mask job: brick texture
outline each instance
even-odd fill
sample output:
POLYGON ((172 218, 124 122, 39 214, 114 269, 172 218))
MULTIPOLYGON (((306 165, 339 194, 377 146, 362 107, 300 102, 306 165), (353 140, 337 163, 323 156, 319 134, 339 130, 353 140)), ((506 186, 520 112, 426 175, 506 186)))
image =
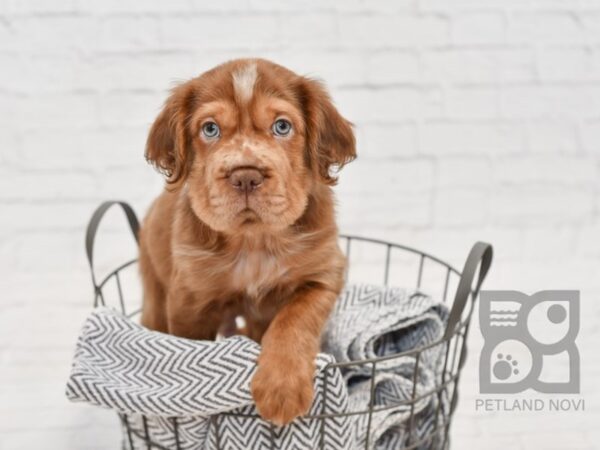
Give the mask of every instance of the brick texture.
MULTIPOLYGON (((550 288, 581 289, 583 315, 579 341, 587 412, 553 416, 479 413, 475 411, 477 355, 482 343, 477 325, 472 330, 470 356, 461 387, 461 402, 453 429, 453 448, 590 449, 599 447, 600 359, 598 355, 600 274, 600 0, 376 0, 282 2, 273 0, 167 1, 0 0, 0 274, 0 449, 104 449, 118 446, 118 426, 113 414, 67 403, 62 394, 75 337, 92 300, 89 275, 83 252, 83 234, 88 217, 101 199, 122 198, 132 202, 141 215, 161 188, 161 179, 142 159, 147 130, 173 84, 232 57, 268 57, 299 72, 323 78, 342 113, 356 125, 360 158, 343 172, 338 190, 340 227, 347 232, 393 240, 422 248, 459 266, 475 239, 494 243, 497 260, 486 287, 531 292, 550 288)), ((102 266, 136 252, 117 212, 110 213, 97 257, 102 266)))

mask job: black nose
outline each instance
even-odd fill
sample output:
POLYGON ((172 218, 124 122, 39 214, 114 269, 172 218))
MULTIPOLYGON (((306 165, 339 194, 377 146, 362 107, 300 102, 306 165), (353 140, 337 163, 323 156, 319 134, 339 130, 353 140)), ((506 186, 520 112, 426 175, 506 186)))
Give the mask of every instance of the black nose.
POLYGON ((252 192, 262 184, 264 177, 258 169, 245 167, 233 170, 228 179, 230 184, 236 189, 242 192, 247 193, 252 192))

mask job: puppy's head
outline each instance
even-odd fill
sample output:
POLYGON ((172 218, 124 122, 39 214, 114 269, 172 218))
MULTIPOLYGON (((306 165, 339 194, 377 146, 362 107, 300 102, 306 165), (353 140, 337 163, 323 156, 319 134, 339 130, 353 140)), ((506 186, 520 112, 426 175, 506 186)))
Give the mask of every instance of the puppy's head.
POLYGON ((355 140, 350 123, 340 116, 322 85, 268 61, 251 59, 232 61, 219 66, 175 88, 152 127, 147 141, 146 158, 167 175, 167 181, 176 188, 183 185, 199 218, 215 230, 230 234, 261 228, 268 231, 281 230, 294 223, 305 210, 311 192, 319 183, 331 185, 336 183, 330 172, 334 166, 338 168, 355 158, 355 140))

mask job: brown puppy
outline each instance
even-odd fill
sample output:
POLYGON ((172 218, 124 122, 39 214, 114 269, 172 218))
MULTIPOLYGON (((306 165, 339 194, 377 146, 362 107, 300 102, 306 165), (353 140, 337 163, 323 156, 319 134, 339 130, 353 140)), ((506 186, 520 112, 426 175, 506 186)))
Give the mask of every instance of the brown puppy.
POLYGON ((144 287, 143 324, 149 328, 192 339, 214 339, 219 329, 239 314, 246 320, 245 334, 263 345, 251 389, 261 416, 282 425, 307 412, 313 397, 312 381, 322 328, 342 287, 345 260, 338 246, 334 210, 332 166, 340 167, 355 158, 355 141, 350 123, 340 116, 322 85, 266 60, 231 60, 175 88, 155 122, 148 137, 146 158, 167 175, 167 190, 154 202, 143 224, 140 236, 140 264, 144 287))

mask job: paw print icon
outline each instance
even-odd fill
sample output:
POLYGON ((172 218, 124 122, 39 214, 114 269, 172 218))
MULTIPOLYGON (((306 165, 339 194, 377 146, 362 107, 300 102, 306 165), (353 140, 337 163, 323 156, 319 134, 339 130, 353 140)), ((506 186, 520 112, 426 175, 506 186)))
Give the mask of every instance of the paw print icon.
POLYGON ((516 359, 512 359, 512 357, 510 354, 505 356, 502 354, 497 354, 498 361, 496 361, 493 367, 493 372, 497 379, 502 380, 507 379, 513 375, 519 375, 518 362, 516 359))
POLYGON ((480 324, 485 343, 481 353, 479 372, 480 372, 480 393, 518 393, 530 388, 543 393, 579 393, 580 385, 580 375, 579 352, 574 342, 579 330, 579 291, 556 291, 541 291, 532 295, 527 295, 517 291, 482 291, 480 298, 480 324))

